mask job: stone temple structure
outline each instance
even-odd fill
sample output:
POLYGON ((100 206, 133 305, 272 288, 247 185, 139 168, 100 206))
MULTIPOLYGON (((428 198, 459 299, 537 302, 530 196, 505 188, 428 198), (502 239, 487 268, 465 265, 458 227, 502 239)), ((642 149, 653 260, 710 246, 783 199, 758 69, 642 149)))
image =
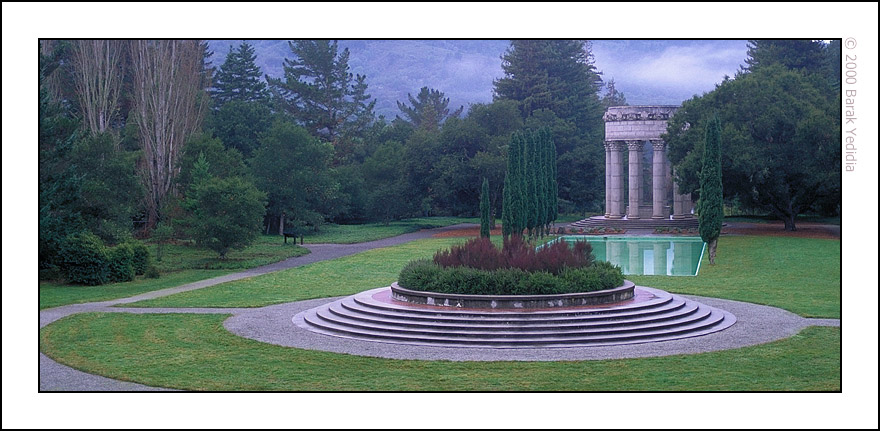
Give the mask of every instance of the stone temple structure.
POLYGON ((692 213, 693 207, 689 194, 679 194, 673 179, 671 166, 667 155, 666 144, 660 136, 666 132, 668 119, 674 114, 678 106, 660 105, 656 106, 625 106, 609 107, 603 118, 605 123, 605 214, 575 223, 575 227, 589 227, 594 226, 644 228, 667 227, 696 227, 698 222, 692 213))

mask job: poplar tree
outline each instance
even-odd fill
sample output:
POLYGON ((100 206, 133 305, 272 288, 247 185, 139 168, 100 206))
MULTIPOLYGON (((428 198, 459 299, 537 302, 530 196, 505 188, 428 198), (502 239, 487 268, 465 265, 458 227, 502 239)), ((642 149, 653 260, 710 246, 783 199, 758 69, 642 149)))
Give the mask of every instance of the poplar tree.
POLYGON ((131 115, 137 123, 144 160, 141 176, 147 192, 146 199, 147 230, 152 230, 159 220, 159 212, 171 192, 177 172, 178 162, 186 141, 199 130, 207 105, 202 86, 203 50, 198 40, 131 40, 130 45, 133 102, 131 115))
POLYGON ((721 129, 719 120, 716 115, 710 121, 706 129, 703 163, 700 178, 699 223, 700 237, 708 244, 710 264, 714 264, 717 246, 717 240, 720 235, 723 217, 722 177, 721 168, 720 139, 721 129))
POLYGON ((481 220, 480 236, 484 238, 490 238, 490 209, 489 190, 488 179, 484 178, 482 185, 481 192, 480 206, 481 220))

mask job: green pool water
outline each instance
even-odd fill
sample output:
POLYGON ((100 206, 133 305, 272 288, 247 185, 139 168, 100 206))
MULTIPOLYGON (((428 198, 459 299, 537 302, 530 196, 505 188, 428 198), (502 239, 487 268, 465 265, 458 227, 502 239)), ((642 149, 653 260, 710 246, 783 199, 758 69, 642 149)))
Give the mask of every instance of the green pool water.
POLYGON ((625 275, 657 275, 680 276, 694 276, 698 274, 705 244, 700 237, 640 237, 618 236, 599 237, 593 236, 563 236, 551 242, 563 240, 570 243, 578 241, 588 241, 597 260, 608 261, 620 267, 625 275))

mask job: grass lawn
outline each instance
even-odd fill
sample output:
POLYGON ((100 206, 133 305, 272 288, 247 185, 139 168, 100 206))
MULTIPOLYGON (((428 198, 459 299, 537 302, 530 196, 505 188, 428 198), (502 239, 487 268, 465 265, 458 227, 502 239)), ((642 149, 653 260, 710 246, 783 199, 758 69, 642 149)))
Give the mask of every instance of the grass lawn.
POLYGON ((229 252, 227 260, 219 260, 216 253, 187 242, 163 245, 161 262, 156 262, 156 244, 148 244, 153 262, 161 274, 160 278, 152 279, 139 276, 134 281, 93 286, 86 286, 54 281, 41 281, 39 287, 39 307, 42 309, 64 305, 122 298, 147 292, 176 286, 227 274, 231 272, 260 266, 280 261, 291 257, 304 255, 309 253, 308 249, 290 243, 286 244, 277 236, 260 235, 254 244, 244 249, 229 252))
POLYGON ((392 247, 376 249, 330 261, 319 262, 295 268, 154 299, 126 304, 130 307, 256 307, 279 303, 316 298, 349 295, 368 289, 385 286, 396 280, 401 269, 409 260, 420 257, 429 258, 439 249, 464 242, 466 238, 447 238, 418 240, 392 247))
POLYGON ((139 277, 134 281, 94 286, 71 285, 49 282, 41 282, 39 289, 39 309, 43 309, 66 305, 109 300, 128 297, 151 291, 174 287, 205 279, 224 275, 233 272, 230 270, 185 270, 165 274, 157 279, 139 277))
POLYGON ((806 317, 840 318, 841 268, 840 240, 760 236, 723 236, 719 240, 715 266, 708 264, 708 255, 704 253, 699 275, 695 277, 641 276, 631 275, 626 277, 638 285, 654 287, 672 292, 729 299, 779 307, 806 317))
POLYGON ((426 229, 441 227, 463 223, 479 223, 479 218, 439 217, 431 217, 427 218, 417 218, 390 222, 387 226, 383 223, 373 223, 357 225, 344 225, 330 224, 321 226, 318 232, 307 231, 304 236, 304 241, 310 243, 321 243, 350 244, 377 240, 426 229))
MULTIPOLYGON (((782 223, 782 220, 777 217, 770 215, 763 216, 757 215, 734 215, 730 216, 725 216, 724 222, 764 223, 782 223)), ((841 220, 840 216, 832 217, 823 217, 815 215, 804 215, 802 214, 797 217, 795 221, 796 227, 798 223, 815 223, 835 225, 841 225, 841 220)))
MULTIPOLYGON (((230 252, 225 260, 219 260, 212 250, 196 247, 192 241, 180 241, 162 246, 162 262, 155 261, 157 244, 147 243, 154 262, 162 275, 159 279, 149 279, 142 276, 131 282, 109 284, 98 286, 83 286, 54 281, 41 281, 39 288, 40 309, 78 303, 116 299, 197 281, 276 262, 292 257, 308 254, 308 249, 295 245, 290 238, 286 245, 279 235, 260 235, 254 244, 242 250, 230 252)), ((479 218, 431 217, 410 219, 390 223, 388 227, 382 224, 350 225, 329 225, 322 227, 321 231, 306 236, 306 241, 313 243, 355 243, 385 238, 419 230, 463 223, 479 223, 479 218)))
MULTIPOLYGON (((90 313, 72 315, 40 330, 40 350, 59 362, 87 372, 148 385, 193 390, 242 391, 257 390, 316 391, 840 391, 840 328, 810 327, 793 337, 767 344, 719 352, 640 359, 552 362, 469 362, 390 360, 282 347, 237 337, 221 327, 225 316, 209 315, 90 313)), ((703 265, 698 277, 630 276, 635 282, 674 292, 739 300, 775 306, 806 316, 840 317, 840 241, 784 237, 728 236, 721 238, 716 266, 703 265)), ((431 256, 437 249, 465 241, 465 237, 422 240, 143 302, 137 306, 195 307, 250 307, 313 298, 346 295, 389 284, 409 259, 431 256)))
MULTIPOLYGON (((835 240, 780 237, 740 236, 727 236, 720 239, 715 265, 711 267, 705 257, 698 277, 628 276, 635 283, 681 293, 737 300, 779 307, 807 317, 840 318, 840 242, 835 240)), ((421 240, 265 275, 131 304, 140 307, 256 307, 292 301, 353 294, 368 289, 385 286, 396 280, 400 270, 409 260, 420 257, 430 258, 438 249, 463 242, 465 238, 421 240)))
POLYGON ((64 318, 42 329, 40 333, 41 351, 72 367, 92 373, 153 386, 202 391, 630 391, 840 391, 840 328, 810 327, 793 337, 764 345, 704 354, 618 360, 549 362, 471 362, 392 360, 322 352, 277 346, 234 336, 222 327, 223 315, 140 315, 109 313, 85 313, 64 318))

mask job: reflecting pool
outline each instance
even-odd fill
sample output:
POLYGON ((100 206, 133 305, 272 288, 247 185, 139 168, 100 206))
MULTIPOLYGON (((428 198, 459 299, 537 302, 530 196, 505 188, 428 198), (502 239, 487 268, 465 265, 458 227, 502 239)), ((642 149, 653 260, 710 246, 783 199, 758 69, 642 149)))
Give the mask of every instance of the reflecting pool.
POLYGON ((694 276, 698 274, 705 244, 700 237, 640 237, 618 236, 603 237, 589 236, 563 236, 553 241, 563 240, 570 243, 578 241, 588 241, 591 245, 596 260, 608 261, 620 267, 625 275, 657 275, 680 276, 694 276))

